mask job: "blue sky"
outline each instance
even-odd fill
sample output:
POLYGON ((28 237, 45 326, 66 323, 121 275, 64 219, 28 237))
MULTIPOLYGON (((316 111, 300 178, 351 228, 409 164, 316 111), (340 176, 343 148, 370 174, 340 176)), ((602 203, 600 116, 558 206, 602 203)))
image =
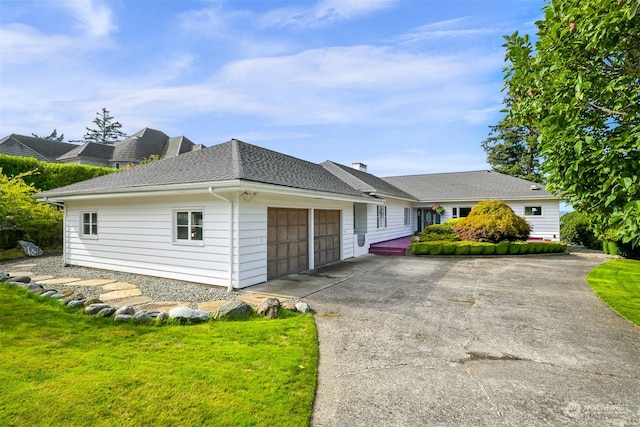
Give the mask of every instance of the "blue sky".
POLYGON ((535 34, 534 22, 542 17, 543 0, 328 0, 306 1, 263 0, 211 1, 142 0, 12 1, 0 0, 0 138, 12 133, 48 135, 55 127, 68 140, 81 139, 102 107, 106 107, 129 135, 147 126, 174 136, 183 135, 208 147, 234 138, 315 162, 331 160, 347 165, 362 161, 377 176, 487 169, 486 156, 480 145, 501 117, 503 52, 503 35, 517 31, 535 34))

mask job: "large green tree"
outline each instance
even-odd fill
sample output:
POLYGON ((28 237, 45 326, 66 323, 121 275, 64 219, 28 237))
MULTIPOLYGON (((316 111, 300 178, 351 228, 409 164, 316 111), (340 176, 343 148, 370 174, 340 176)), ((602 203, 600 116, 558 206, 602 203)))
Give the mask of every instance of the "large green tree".
MULTIPOLYGON (((506 116, 497 125, 491 126, 489 136, 480 144, 487 154, 487 161, 495 171, 517 177, 540 183, 544 182, 544 178, 540 168, 541 162, 538 140, 539 132, 533 128, 518 124, 513 117, 506 116)), ((508 107, 510 102, 505 101, 508 107)))
POLYGON ((109 110, 103 107, 101 112, 96 112, 97 116, 92 122, 98 127, 94 129, 86 127, 87 132, 84 136, 84 142, 94 142, 104 144, 111 145, 120 140, 125 139, 128 135, 121 131, 122 125, 117 121, 113 121, 113 117, 110 114, 109 110))
POLYGON ((548 188, 567 200, 578 210, 588 214, 600 235, 640 247, 640 115, 640 0, 551 0, 544 8, 544 19, 537 22, 537 40, 534 46, 528 36, 516 33, 506 37, 506 51, 505 84, 512 102, 509 118, 540 131, 539 144, 544 161, 543 170, 547 176, 548 188))

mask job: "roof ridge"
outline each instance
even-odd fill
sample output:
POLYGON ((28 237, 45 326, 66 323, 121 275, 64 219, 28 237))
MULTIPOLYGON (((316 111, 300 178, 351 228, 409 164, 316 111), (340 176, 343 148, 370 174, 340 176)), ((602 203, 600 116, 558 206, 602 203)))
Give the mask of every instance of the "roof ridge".
POLYGON ((234 173, 238 179, 244 178, 244 167, 243 167, 239 144, 243 142, 234 138, 229 141, 231 145, 231 154, 232 166, 234 173))

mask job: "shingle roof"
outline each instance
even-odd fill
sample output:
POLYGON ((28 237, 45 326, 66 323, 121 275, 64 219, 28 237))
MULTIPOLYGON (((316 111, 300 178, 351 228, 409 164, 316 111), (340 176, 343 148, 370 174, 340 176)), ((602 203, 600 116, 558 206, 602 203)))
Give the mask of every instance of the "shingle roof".
POLYGON ((93 142, 88 142, 79 146, 58 157, 57 160, 63 161, 64 160, 80 157, 96 159, 102 160, 106 160, 110 158, 114 150, 114 146, 110 145, 101 144, 93 142))
POLYGON ((197 149, 201 149, 203 147, 200 145, 196 146, 194 143, 187 138, 183 136, 169 138, 163 158, 172 157, 197 149))
POLYGON ((166 151, 166 146, 169 139, 167 135, 160 131, 148 128, 145 128, 140 131, 130 136, 123 141, 114 144, 114 150, 110 160, 113 162, 138 162, 147 158, 154 154, 161 155, 166 151))
POLYGON ((397 198, 414 200, 414 197, 401 189, 382 179, 369 173, 346 166, 335 163, 331 161, 325 161, 321 165, 357 190, 367 193, 374 193, 381 196, 389 196, 397 198))
POLYGON ((294 188, 332 193, 357 197, 366 197, 360 192, 353 188, 320 165, 236 140, 232 140, 225 143, 180 155, 130 169, 41 193, 38 197, 52 197, 76 194, 105 194, 121 190, 142 191, 148 187, 184 184, 210 183, 218 181, 239 180, 271 184, 294 188))
POLYGON ((492 171, 483 170, 476 171, 415 175, 386 177, 382 179, 413 195, 419 201, 430 202, 463 201, 490 199, 516 200, 521 199, 549 199, 555 197, 546 190, 545 186, 526 180, 492 171), (537 186, 538 190, 532 190, 533 185, 537 186))
POLYGON ((0 140, 0 153, 10 155, 26 157, 33 157, 39 160, 51 162, 61 155, 77 147, 77 145, 58 141, 15 134, 12 134, 0 140))

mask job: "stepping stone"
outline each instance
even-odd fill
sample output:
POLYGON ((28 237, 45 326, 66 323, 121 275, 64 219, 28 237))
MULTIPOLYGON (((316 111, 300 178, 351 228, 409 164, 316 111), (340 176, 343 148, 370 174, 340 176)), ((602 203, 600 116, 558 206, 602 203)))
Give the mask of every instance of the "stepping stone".
POLYGON ((82 279, 78 278, 53 278, 55 279, 50 279, 39 281, 38 280, 37 284, 44 285, 51 285, 75 283, 80 281, 82 279))
POLYGON ((117 290, 101 294, 99 297, 100 300, 105 301, 114 300, 132 297, 139 296, 143 293, 137 288, 135 289, 129 289, 117 290))
POLYGON ((229 302, 230 301, 222 300, 215 300, 213 301, 204 302, 199 304, 198 305, 198 309, 202 311, 209 312, 213 313, 214 312, 221 307, 229 302))
POLYGON ((74 284, 74 285, 81 286, 101 286, 109 283, 116 282, 116 280, 114 279, 91 279, 87 280, 83 280, 74 284))
POLYGON ((109 304, 114 307, 121 307, 126 305, 137 306, 151 302, 152 300, 150 297, 141 295, 142 296, 135 296, 127 298, 124 298, 116 300, 109 300, 109 304))
POLYGON ((263 294, 255 293, 251 293, 253 294, 246 294, 239 297, 237 298, 240 300, 254 307, 259 305, 265 300, 269 298, 274 298, 274 296, 263 294))
POLYGON ((164 302, 160 301, 161 302, 152 302, 148 304, 145 304, 139 307, 142 310, 157 310, 163 312, 167 312, 171 309, 177 307, 190 307, 191 303, 189 302, 182 302, 168 301, 164 302))
POLYGON ((46 280, 53 279, 54 277, 55 276, 47 275, 43 275, 39 276, 31 276, 32 282, 36 282, 46 280))
POLYGON ((103 285, 102 288, 106 291, 112 291, 130 289, 137 289, 137 286, 126 282, 114 282, 116 283, 111 283, 103 285))
MULTIPOLYGON (((29 277, 33 276, 33 272, 29 271, 15 270, 4 272, 10 276, 14 277, 19 276, 29 276, 29 277)), ((33 277, 32 280, 33 282, 33 277)))
POLYGON ((27 269, 31 269, 36 266, 38 265, 34 263, 27 263, 23 264, 18 264, 11 267, 17 270, 23 271, 27 269))

